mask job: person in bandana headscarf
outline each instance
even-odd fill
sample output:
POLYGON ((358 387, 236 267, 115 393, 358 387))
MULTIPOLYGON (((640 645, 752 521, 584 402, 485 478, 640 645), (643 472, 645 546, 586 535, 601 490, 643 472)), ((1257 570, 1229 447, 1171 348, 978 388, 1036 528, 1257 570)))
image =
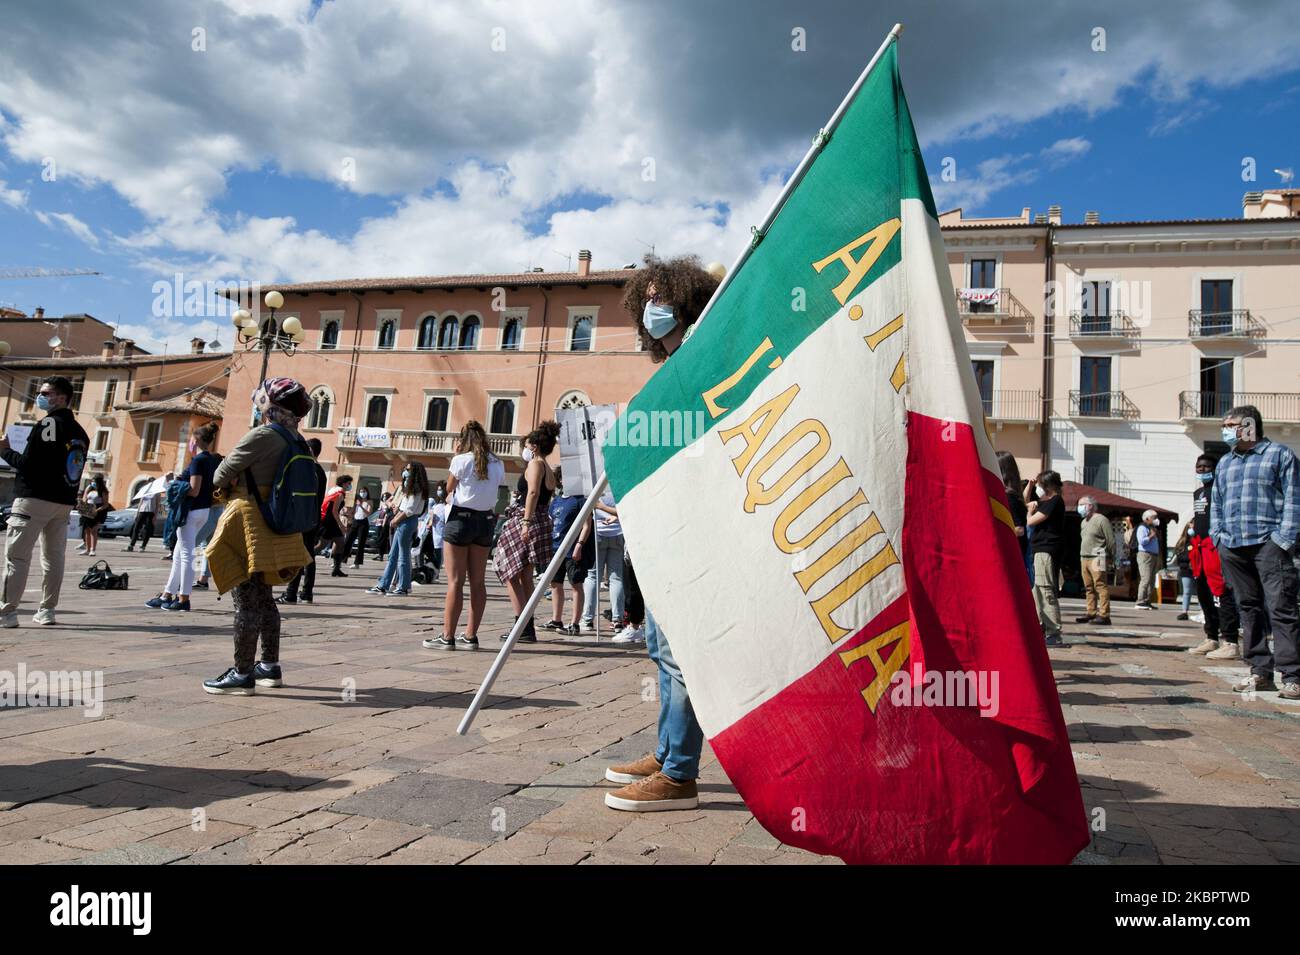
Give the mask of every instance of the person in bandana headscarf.
POLYGON ((312 404, 305 388, 292 378, 266 379, 252 395, 257 425, 247 433, 218 467, 213 480, 219 496, 228 503, 206 552, 212 580, 219 593, 233 593, 235 665, 217 678, 203 682, 205 691, 216 694, 254 695, 257 687, 281 687, 282 674, 279 662, 280 615, 272 594, 272 584, 284 584, 312 559, 300 533, 278 534, 271 530, 247 489, 246 472, 266 500, 286 445, 285 440, 270 424, 279 424, 298 438, 298 422, 309 413, 312 404), (254 657, 260 640, 261 660, 254 665, 254 657))

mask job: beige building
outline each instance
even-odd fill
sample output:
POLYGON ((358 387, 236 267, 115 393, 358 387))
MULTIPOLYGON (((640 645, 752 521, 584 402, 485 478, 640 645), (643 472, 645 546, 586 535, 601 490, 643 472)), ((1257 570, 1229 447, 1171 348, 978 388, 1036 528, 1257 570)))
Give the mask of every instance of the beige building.
POLYGON ((996 447, 1014 452, 1026 477, 1048 466, 1073 479, 1188 515, 1194 460, 1204 450, 1222 454, 1218 420, 1234 404, 1256 404, 1264 416, 1266 433, 1283 443, 1300 444, 1300 189, 1246 193, 1241 219, 1106 222, 1090 211, 1081 223, 1063 223, 1059 206, 1044 215, 997 219, 967 219, 958 209, 941 215, 950 268, 996 447))

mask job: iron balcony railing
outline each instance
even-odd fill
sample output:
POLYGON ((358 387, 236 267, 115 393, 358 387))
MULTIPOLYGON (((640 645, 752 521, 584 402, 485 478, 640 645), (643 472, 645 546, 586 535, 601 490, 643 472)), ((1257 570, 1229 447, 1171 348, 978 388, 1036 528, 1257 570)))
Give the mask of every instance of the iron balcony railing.
POLYGON ((1259 409, 1265 421, 1300 423, 1300 393, 1219 392, 1215 391, 1184 391, 1179 394, 1180 420, 1203 419, 1218 420, 1225 416, 1234 406, 1251 405, 1259 409))
POLYGON ((1128 420, 1139 418, 1139 410, 1122 391, 1102 392, 1087 392, 1073 390, 1069 392, 1071 417, 1115 418, 1128 420))
POLYGON ((1189 337, 1193 339, 1216 338, 1250 338, 1262 336, 1266 333, 1266 328, 1245 309, 1222 311, 1189 310, 1189 337))
POLYGON ((1095 315, 1081 311, 1070 312, 1070 338, 1075 339, 1132 339, 1140 336, 1140 330, 1123 310, 1112 310, 1108 315, 1095 315))
POLYGON ((1076 469, 1076 480, 1080 483, 1101 490, 1128 497, 1132 491, 1132 483, 1123 472, 1116 468, 1097 466, 1081 466, 1076 469))
POLYGON ((989 319, 999 323, 1008 321, 1020 324, 1032 324, 1033 314, 1006 288, 991 289, 961 288, 956 290, 958 310, 964 321, 989 319))
MULTIPOLYGON (((455 455, 459 432, 403 429, 359 429, 354 426, 339 429, 338 447, 354 450, 388 450, 422 454, 455 455), (361 444, 358 438, 358 430, 371 432, 370 436, 361 444)), ((518 458, 522 457, 523 435, 488 435, 488 445, 493 454, 503 458, 518 458)))
POLYGON ((1042 408, 1041 392, 1030 389, 1020 389, 1006 390, 998 389, 982 397, 983 413, 989 420, 1009 422, 1037 422, 1041 420, 1042 408))

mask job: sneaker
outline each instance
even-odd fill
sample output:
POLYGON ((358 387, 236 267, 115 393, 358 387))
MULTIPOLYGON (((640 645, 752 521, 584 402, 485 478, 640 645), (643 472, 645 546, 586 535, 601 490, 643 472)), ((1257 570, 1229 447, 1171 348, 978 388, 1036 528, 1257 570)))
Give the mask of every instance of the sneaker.
POLYGON ((331 572, 331 576, 334 577, 345 578, 350 576, 344 572, 337 569, 331 572))
POLYGON ((697 809, 699 804, 696 780, 678 781, 669 778, 660 771, 648 777, 605 795, 605 803, 609 808, 626 811, 641 812, 697 809))
POLYGON ((564 625, 562 621, 552 620, 542 624, 542 629, 550 631, 557 631, 563 629, 564 625))
POLYGON ((1107 616, 1099 616, 1093 618, 1091 622, 1092 625, 1101 626, 1111 626, 1111 619, 1107 616))
POLYGON ((1185 612, 1181 612, 1176 616, 1176 620, 1185 621, 1189 619, 1189 614, 1185 612))
POLYGON ((445 634, 441 634, 436 638, 425 639, 422 643, 422 646, 427 649, 454 650, 457 648, 457 644, 454 640, 447 638, 445 634))
POLYGON ((644 629, 639 627, 635 627, 628 625, 613 638, 612 642, 618 644, 636 644, 643 643, 645 639, 644 629))
POLYGON ((255 695, 256 685, 253 674, 241 675, 232 667, 220 676, 214 679, 204 681, 203 686, 206 692, 213 694, 242 695, 248 696, 255 695))
POLYGON ((1280 697, 1290 700, 1300 700, 1300 684, 1293 680, 1286 680, 1281 685, 1278 691, 1280 697))
POLYGON ((309 594, 301 594, 298 601, 309 604, 313 603, 313 596, 309 594))
POLYGON ((87 553, 87 546, 83 543, 78 545, 77 546, 76 551, 79 553, 87 553))
POLYGON ((279 663, 268 664, 260 661, 254 666, 253 679, 257 686, 278 688, 283 686, 282 673, 279 663))
POLYGON ((386 594, 389 596, 397 596, 402 597, 410 595, 410 591, 403 589, 399 589, 397 590, 390 591, 386 594))
POLYGON ((1046 646, 1051 647, 1061 647, 1065 646, 1063 639, 1059 633, 1057 633, 1046 636, 1046 646))
POLYGON ((127 545, 124 549, 125 552, 132 552, 135 550, 134 549, 133 545, 127 545))
POLYGON ((1273 675, 1263 676, 1252 673, 1243 680, 1233 685, 1234 692, 1246 693, 1256 691, 1260 692, 1275 690, 1273 675))
POLYGON ((1205 638, 1201 643, 1194 647, 1187 650, 1188 654, 1199 655, 1205 655, 1217 649, 1219 645, 1219 641, 1209 638, 1205 638))
POLYGON ((203 579, 194 581, 193 585, 193 589, 207 590, 210 589, 208 581, 203 579))
POLYGON ((579 632, 583 634, 594 634, 597 632, 593 621, 589 620, 583 620, 581 624, 579 632))
POLYGON ((1155 610, 1156 608, 1149 603, 1135 603, 1135 609, 1144 610, 1155 610))
POLYGON ((602 617, 607 621, 612 622, 612 613, 611 609, 606 609, 601 612, 602 617))
POLYGON ((286 593, 276 598, 276 603, 283 604, 295 604, 299 601, 297 597, 288 593, 286 593))
MULTIPOLYGON (((517 639, 516 643, 538 643, 535 629, 527 626, 517 639)), ((561 627, 556 632, 562 634, 570 634, 570 628, 561 627)), ((503 643, 510 637, 508 632, 500 636, 503 643)))
POLYGON ((626 784, 633 783, 659 772, 662 768, 662 764, 652 754, 648 754, 628 764, 618 764, 608 767, 605 772, 605 778, 611 782, 626 784))
POLYGON ((189 598, 181 600, 177 599, 162 605, 162 609, 166 611, 181 611, 188 612, 192 610, 189 598))
POLYGON ((1240 658, 1240 653, 1238 644, 1229 642, 1225 640, 1220 640, 1217 649, 1205 653, 1205 659, 1222 660, 1236 660, 1240 658))
POLYGON ((146 602, 146 606, 155 609, 161 609, 165 604, 170 602, 170 598, 164 598, 161 594, 146 602))
POLYGON ((579 628, 576 624, 571 624, 559 627, 556 632, 565 636, 578 636, 581 632, 579 628))
POLYGON ((7 629, 17 628, 19 625, 19 620, 16 612, 0 615, 0 628, 7 629))
POLYGON ((470 637, 463 633, 456 638, 455 645, 457 649, 477 650, 479 645, 477 637, 470 637))
POLYGON ((367 594, 380 595, 386 595, 387 591, 383 588, 377 585, 365 591, 367 594))
POLYGON ((53 609, 39 609, 33 617, 33 624, 47 626, 56 624, 55 613, 53 609))
POLYGON ((1092 622, 1095 618, 1095 615, 1083 615, 1075 618, 1075 622, 1080 624, 1092 622))

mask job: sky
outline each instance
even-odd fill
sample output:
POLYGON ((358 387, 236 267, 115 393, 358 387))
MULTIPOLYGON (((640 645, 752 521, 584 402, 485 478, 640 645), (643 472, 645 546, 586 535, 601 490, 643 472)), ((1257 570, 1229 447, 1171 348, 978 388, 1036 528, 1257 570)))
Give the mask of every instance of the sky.
POLYGON ((103 275, 0 281, 0 304, 53 314, 92 313, 151 350, 186 351, 194 334, 231 344, 231 326, 222 314, 176 314, 174 287, 196 282, 280 283, 315 279, 572 269, 579 249, 591 249, 594 268, 622 267, 652 251, 730 263, 894 21, 905 24, 899 47, 902 78, 940 210, 961 206, 967 215, 1013 215, 1059 203, 1068 222, 1096 209, 1104 220, 1239 217, 1243 192, 1284 184, 1300 163, 1300 26, 1292 2, 871 2, 856 0, 562 0, 7 0, 0 40, 0 267, 88 268, 103 275))

